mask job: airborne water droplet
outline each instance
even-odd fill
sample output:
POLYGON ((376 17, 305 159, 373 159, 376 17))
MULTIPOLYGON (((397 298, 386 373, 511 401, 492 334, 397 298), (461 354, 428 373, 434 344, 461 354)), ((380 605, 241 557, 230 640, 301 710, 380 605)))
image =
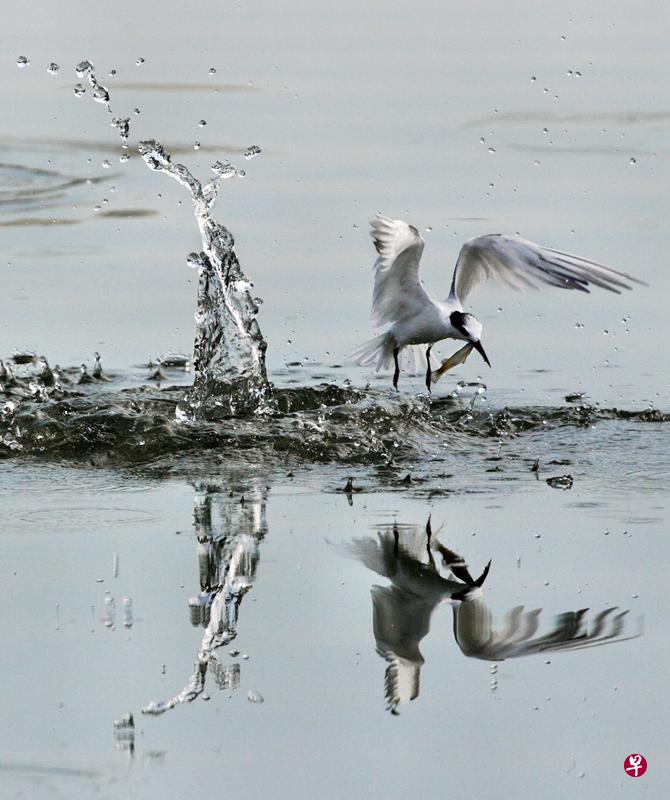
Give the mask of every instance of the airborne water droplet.
POLYGON ((95 101, 102 103, 108 103, 110 98, 109 94, 105 87, 100 85, 95 85, 92 91, 92 96, 95 101))
POLYGON ((201 146, 201 145, 199 141, 195 141, 197 142, 194 142, 193 149, 195 150, 199 150, 201 146))
POLYGON ((205 127, 207 124, 206 120, 202 119, 198 122, 198 127, 205 127))
POLYGON ((139 66, 145 63, 145 59, 143 57, 139 57, 136 61, 136 65, 139 66))
POLYGON ((104 169, 109 169, 112 165, 110 160, 107 159, 103 161, 101 165, 104 169))
POLYGON ((47 67, 47 73, 51 75, 54 75, 58 74, 60 68, 59 65, 54 62, 51 62, 47 67))
POLYGON ((122 163, 126 162, 129 160, 129 156, 127 153, 123 153, 119 158, 119 161, 122 163))
POLYGON ((263 703, 264 699, 262 695, 257 691, 255 690, 250 690, 247 695, 248 701, 252 703, 263 703))
POLYGON ((75 71, 78 77, 81 78, 87 74, 93 72, 94 68, 92 64, 88 60, 84 60, 75 65, 75 71))
POLYGON ((76 97, 81 97, 84 95, 86 90, 82 84, 76 84, 73 88, 73 93, 74 93, 76 97))
POLYGON ((244 154, 244 159, 250 160, 258 156, 261 152, 261 148, 256 145, 252 145, 248 147, 244 154))
POLYGON ((16 61, 17 67, 21 68, 22 69, 28 67, 30 64, 30 59, 24 56, 19 56, 16 61))
POLYGON ((491 147, 489 147, 488 150, 488 152, 492 154, 496 152, 495 148, 491 147))
POLYGON ((209 70, 209 75, 215 75, 217 71, 216 68, 212 67, 209 70))
POLYGON ((227 179, 236 175, 238 170, 228 161, 222 161, 218 160, 212 164, 211 170, 223 179, 227 179))
POLYGON ((630 157, 629 162, 630 165, 634 165, 637 163, 637 159, 634 157, 630 157))

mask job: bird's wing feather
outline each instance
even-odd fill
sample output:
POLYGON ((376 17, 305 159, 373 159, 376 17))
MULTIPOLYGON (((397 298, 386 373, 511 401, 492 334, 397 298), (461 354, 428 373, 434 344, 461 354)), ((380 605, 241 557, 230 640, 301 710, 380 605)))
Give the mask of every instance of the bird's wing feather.
POLYGON ((378 256, 374 266, 375 274, 372 309, 372 318, 374 323, 380 325, 393 322, 420 312, 430 300, 419 280, 419 264, 425 243, 417 229, 403 221, 392 219, 379 215, 371 221, 371 233, 378 256))
POLYGON ((622 289, 631 289, 630 282, 645 285, 643 281, 598 263, 542 246, 516 236, 493 234, 470 239, 461 249, 454 273, 450 296, 462 301, 478 286, 490 279, 501 285, 518 290, 530 288, 536 289, 546 285, 587 292, 592 284, 619 294, 622 289))

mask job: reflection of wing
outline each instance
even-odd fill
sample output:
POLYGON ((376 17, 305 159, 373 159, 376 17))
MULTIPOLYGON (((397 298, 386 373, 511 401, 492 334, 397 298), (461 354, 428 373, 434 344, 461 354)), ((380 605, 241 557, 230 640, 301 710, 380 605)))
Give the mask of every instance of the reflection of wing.
POLYGON ((454 632, 456 640, 464 655, 485 660, 503 660, 547 651, 574 650, 635 638, 640 634, 622 636, 627 611, 616 613, 617 608, 609 608, 597 614, 589 627, 586 616, 588 609, 562 613, 556 617, 553 629, 541 636, 536 637, 541 609, 526 611, 518 606, 507 613, 502 630, 494 631, 491 611, 480 600, 459 603, 454 609, 454 632))
POLYGON ((419 695, 419 678, 421 665, 425 662, 418 646, 429 631, 431 614, 437 603, 428 601, 422 597, 394 586, 388 587, 373 586, 371 590, 373 601, 373 629, 377 651, 389 664, 386 672, 385 687, 389 710, 395 710, 398 705, 409 702, 419 695))
POLYGON ((374 324, 392 323, 399 319, 418 313, 431 301, 419 280, 419 264, 425 243, 415 228, 400 220, 394 220, 380 215, 371 221, 371 233, 378 255, 375 265, 375 280, 373 294, 372 316, 374 324))
POLYGON ((473 289, 490 279, 500 285, 518 290, 531 288, 536 289, 547 285, 588 292, 591 284, 618 293, 623 289, 633 288, 627 282, 644 283, 629 275, 616 271, 606 266, 542 246, 515 236, 492 234, 471 239, 461 248, 454 273, 451 291, 451 295, 463 302, 473 289))

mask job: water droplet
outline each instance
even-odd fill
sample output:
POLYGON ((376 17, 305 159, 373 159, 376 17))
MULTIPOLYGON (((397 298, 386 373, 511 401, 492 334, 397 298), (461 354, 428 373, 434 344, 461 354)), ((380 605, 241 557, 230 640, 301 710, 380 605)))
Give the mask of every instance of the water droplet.
POLYGON ((574 327, 577 329, 582 329, 585 327, 584 323, 577 322, 574 327))
POLYGON ((207 124, 206 120, 202 119, 198 122, 198 127, 205 127, 207 124))
POLYGON ((73 91, 76 97, 82 97, 85 93, 86 90, 82 84, 77 84, 73 87, 73 91))
POLYGON ((60 68, 59 65, 54 62, 51 62, 47 67, 47 73, 51 75, 54 75, 58 74, 60 68))
POLYGON ((111 69, 109 73, 109 76, 112 77, 116 75, 117 74, 117 70, 115 69, 111 69))
POLYGON ((188 266, 194 269, 198 269, 205 268, 206 264, 202 253, 191 252, 186 259, 188 266))
POLYGON ((114 117, 111 121, 110 125, 118 130, 120 135, 123 139, 127 139, 129 135, 129 118, 114 117))
POLYGON ((94 71, 94 66, 88 60, 84 60, 75 65, 75 71, 78 77, 81 78, 85 76, 85 75, 94 71))
POLYGON ((252 145, 248 147, 244 154, 244 159, 250 160, 256 157, 261 154, 261 148, 256 145, 252 145))
POLYGON ((212 67, 209 70, 209 75, 215 75, 217 71, 216 68, 212 67))
POLYGON ((102 103, 108 103, 110 98, 109 93, 104 86, 97 84, 99 85, 95 85, 92 91, 92 96, 95 101, 102 103))
POLYGON ((19 56, 16 61, 17 67, 21 68, 22 69, 28 67, 30 64, 30 59, 24 56, 19 56))
POLYGON ((124 153, 119 157, 119 161, 122 163, 127 162, 129 159, 129 154, 125 153, 124 153))
POLYGON ((212 171, 223 179, 227 179, 236 175, 238 170, 228 161, 219 161, 221 160, 214 162, 211 167, 212 171))
POLYGON ((197 142, 194 142, 193 149, 195 150, 199 150, 201 146, 201 145, 199 141, 195 141, 197 142))
POLYGON ((143 57, 139 57, 136 61, 136 65, 139 66, 145 63, 145 59, 143 57))
POLYGON ((492 154, 496 152, 495 148, 491 147, 489 147, 488 150, 488 152, 492 154))
POLYGON ((534 538, 539 539, 541 538, 541 534, 537 533, 534 536, 534 538))
POLYGON ((535 159, 533 163, 535 167, 540 166, 541 163, 540 160, 535 159))
POLYGON ((133 110, 136 115, 139 115, 141 113, 139 108, 137 107, 135 107, 134 110, 133 110))
POLYGON ((629 162, 630 165, 634 165, 637 163, 637 159, 634 157, 630 157, 629 162))
POLYGON ((262 695, 257 691, 255 690, 250 690, 247 695, 248 701, 252 703, 263 703, 264 699, 262 695))
POLYGON ((535 75, 531 76, 530 80, 532 81, 530 82, 535 82, 537 79, 535 75))
POLYGON ((110 160, 107 159, 103 161, 101 165, 104 169, 109 169, 112 165, 110 160))

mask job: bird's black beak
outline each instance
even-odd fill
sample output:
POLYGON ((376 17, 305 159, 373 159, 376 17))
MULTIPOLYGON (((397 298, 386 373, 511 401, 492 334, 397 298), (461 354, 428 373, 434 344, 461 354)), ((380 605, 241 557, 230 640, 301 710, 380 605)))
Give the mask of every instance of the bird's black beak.
POLYGON ((475 349, 479 352, 483 359, 490 368, 491 364, 481 343, 481 341, 477 341, 472 343, 475 349))

